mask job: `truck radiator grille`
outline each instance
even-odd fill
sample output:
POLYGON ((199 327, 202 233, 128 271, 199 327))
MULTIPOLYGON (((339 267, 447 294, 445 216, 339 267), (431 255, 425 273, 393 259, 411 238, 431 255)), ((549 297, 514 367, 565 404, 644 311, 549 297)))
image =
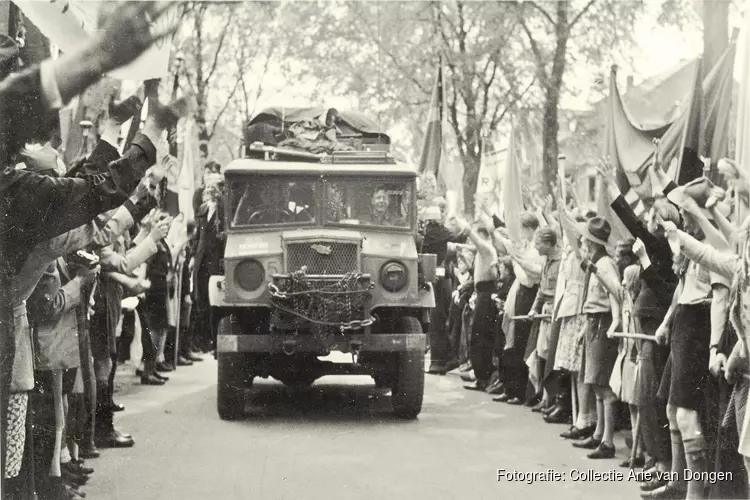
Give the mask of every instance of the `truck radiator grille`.
POLYGON ((302 243, 289 243, 286 248, 286 268, 289 273, 299 270, 306 265, 308 275, 314 274, 323 275, 338 275, 359 271, 359 245, 355 243, 327 242, 320 242, 315 241, 302 243))

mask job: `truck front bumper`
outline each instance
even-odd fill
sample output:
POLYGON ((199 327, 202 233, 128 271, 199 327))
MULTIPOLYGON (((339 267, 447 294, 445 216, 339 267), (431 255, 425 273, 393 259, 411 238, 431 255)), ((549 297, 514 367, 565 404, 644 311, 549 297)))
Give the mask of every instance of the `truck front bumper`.
POLYGON ((320 337, 304 335, 219 335, 217 339, 217 353, 261 353, 276 354, 281 353, 292 354, 300 352, 328 352, 332 351, 351 352, 397 352, 425 350, 426 346, 426 334, 413 333, 411 334, 381 334, 339 335, 327 337, 320 337))

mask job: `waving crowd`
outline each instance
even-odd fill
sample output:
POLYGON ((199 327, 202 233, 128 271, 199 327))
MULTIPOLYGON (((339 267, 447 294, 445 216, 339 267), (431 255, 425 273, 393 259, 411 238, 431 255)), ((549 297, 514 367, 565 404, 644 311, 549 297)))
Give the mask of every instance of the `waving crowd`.
POLYGON ((168 150, 167 133, 189 109, 185 97, 163 105, 158 96, 159 81, 148 81, 137 95, 110 103, 92 151, 69 166, 61 160, 59 110, 107 73, 133 61, 155 43, 172 34, 176 26, 152 33, 152 26, 174 5, 149 2, 122 2, 110 8, 96 35, 80 49, 34 66, 20 67, 19 48, 11 38, 0 35, 0 157, 3 169, 0 185, 0 402, 0 464, 3 499, 72 499, 86 497, 81 487, 94 471, 83 460, 100 456, 99 448, 133 447, 133 437, 115 430, 114 414, 125 409, 113 401, 116 367, 129 357, 143 385, 163 385, 168 378, 162 373, 203 360, 195 351, 210 352, 216 341, 200 323, 207 315, 206 279, 219 266, 223 234, 220 206, 222 184, 215 179, 220 166, 210 161, 206 168, 207 186, 196 194, 196 227, 188 224, 182 213, 170 217, 164 197, 166 176, 176 162, 168 150), (148 101, 148 115, 132 138, 119 135, 125 121, 140 115, 145 97, 148 101))
MULTIPOLYGON (((436 285, 436 308, 430 323, 430 374, 442 374, 458 368, 468 390, 489 392, 497 403, 526 406, 548 423, 570 425, 560 435, 592 460, 615 458, 615 431, 629 429, 630 451, 621 466, 647 472, 640 486, 643 498, 746 498, 750 447, 747 413, 748 362, 750 223, 747 213, 750 178, 742 167, 725 158, 718 163, 723 189, 703 176, 678 187, 657 162, 649 167, 654 192, 641 219, 619 191, 614 170, 607 159, 600 162, 599 174, 612 202, 606 213, 580 213, 574 196, 559 183, 553 195, 504 222, 483 203, 480 217, 473 223, 445 214, 445 200, 437 198, 421 211, 421 252, 438 254, 439 270, 436 285), (630 233, 619 240, 613 233, 617 223, 630 233)), ((702 171, 704 163, 696 157, 690 169, 702 171)))

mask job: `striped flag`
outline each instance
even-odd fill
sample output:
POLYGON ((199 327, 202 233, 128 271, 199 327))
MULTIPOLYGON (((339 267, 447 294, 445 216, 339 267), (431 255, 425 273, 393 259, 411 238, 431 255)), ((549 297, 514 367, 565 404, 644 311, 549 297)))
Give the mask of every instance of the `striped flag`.
POLYGON ((445 181, 445 172, 441 172, 440 167, 444 156, 443 152, 444 144, 443 135, 446 127, 444 125, 447 117, 445 113, 446 108, 445 83, 442 55, 439 60, 439 65, 433 89, 427 121, 427 128, 421 153, 419 167, 420 176, 427 172, 432 172, 438 181, 438 186, 443 188, 448 185, 445 181))

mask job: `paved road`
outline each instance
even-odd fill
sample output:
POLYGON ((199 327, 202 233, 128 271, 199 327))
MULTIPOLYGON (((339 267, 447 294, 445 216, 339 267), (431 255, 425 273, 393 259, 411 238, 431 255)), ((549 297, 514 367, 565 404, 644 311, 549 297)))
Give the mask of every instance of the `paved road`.
MULTIPOLYGON (((288 499, 364 500, 369 499, 548 499, 637 498, 637 483, 630 481, 573 481, 570 470, 625 471, 617 467, 625 452, 621 446, 618 460, 590 461, 558 436, 565 426, 546 424, 525 409, 494 403, 485 395, 463 391, 458 376, 428 376, 423 412, 417 421, 405 422, 391 418, 388 391, 375 390, 370 377, 329 377, 318 380, 312 388, 295 392, 274 381, 260 381, 253 390, 246 420, 235 422, 220 421, 215 410, 215 362, 209 358, 203 363, 178 370, 165 388, 131 386, 117 399, 127 407, 117 418, 118 427, 133 434, 136 446, 125 450, 104 450, 101 458, 88 461, 97 471, 85 490, 91 500, 288 499), (565 481, 533 483, 497 481, 497 468, 527 472, 555 471, 564 474, 565 481)), ((117 376, 127 380, 131 375, 124 373, 117 376)))

